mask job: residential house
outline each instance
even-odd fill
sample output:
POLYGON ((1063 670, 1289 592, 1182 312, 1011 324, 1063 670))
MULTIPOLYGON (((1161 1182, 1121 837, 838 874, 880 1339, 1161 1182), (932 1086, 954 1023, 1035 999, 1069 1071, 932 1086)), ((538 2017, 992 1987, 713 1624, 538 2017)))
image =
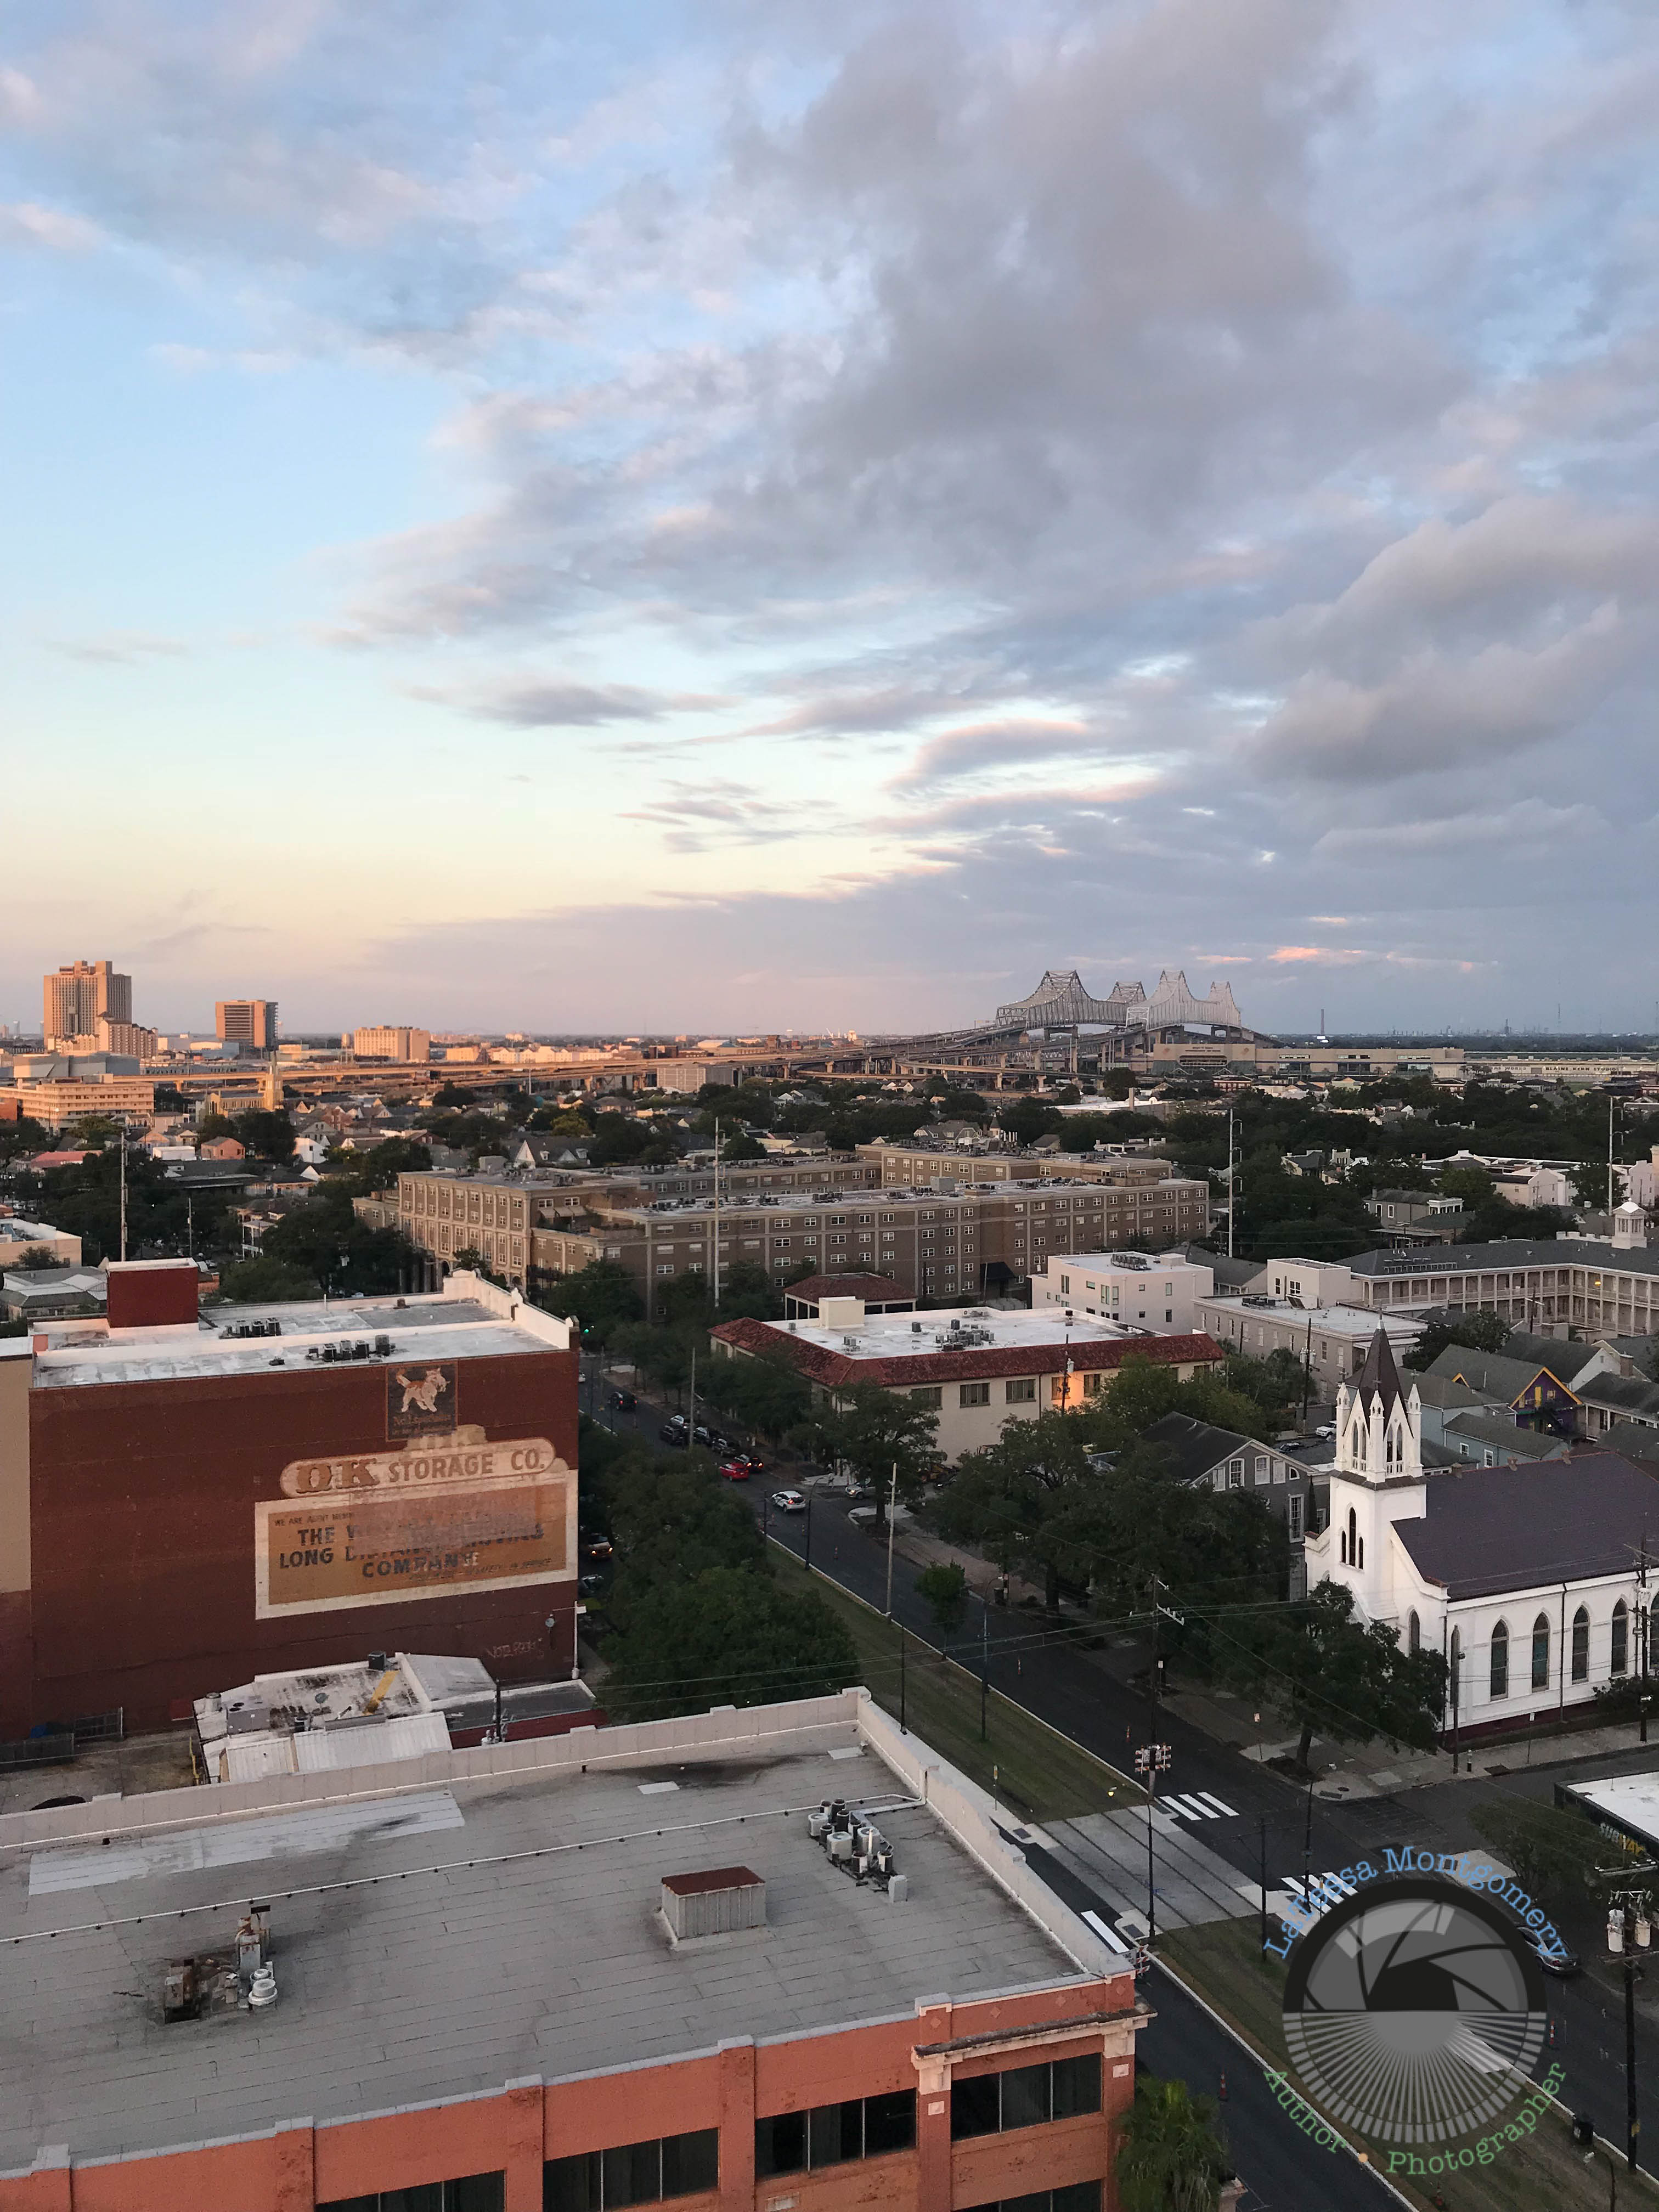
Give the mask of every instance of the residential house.
POLYGON ((1218 1492, 1247 1492, 1284 1522, 1292 1549, 1291 1598, 1307 1595, 1302 1546, 1313 1518, 1313 1479, 1308 1466, 1271 1444, 1174 1412, 1149 1426, 1143 1439, 1165 1453, 1172 1479, 1188 1486, 1207 1487, 1218 1492))
POLYGON ((1377 1221, 1385 1243, 1392 1247, 1414 1246, 1453 1241, 1461 1227, 1464 1210, 1462 1199, 1401 1188, 1384 1188, 1365 1200, 1366 1211, 1377 1221))
MULTIPOLYGON (((1462 1383, 1486 1397, 1492 1405, 1508 1407, 1516 1421, 1570 1436, 1579 1427, 1580 1397, 1552 1368, 1534 1358, 1482 1352, 1467 1346, 1446 1346, 1427 1371, 1462 1383)), ((1571 1365, 1568 1360, 1559 1360, 1557 1365, 1571 1365)))

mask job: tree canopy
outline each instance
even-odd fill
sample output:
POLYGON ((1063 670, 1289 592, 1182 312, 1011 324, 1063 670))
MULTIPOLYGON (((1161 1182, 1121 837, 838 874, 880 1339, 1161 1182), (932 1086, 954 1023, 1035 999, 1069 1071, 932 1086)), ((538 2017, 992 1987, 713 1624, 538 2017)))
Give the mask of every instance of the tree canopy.
POLYGON ((1510 1324, 1494 1311, 1475 1309, 1456 1310, 1434 1309, 1425 1314, 1422 1334, 1403 1362, 1407 1367, 1425 1372, 1448 1346, 1459 1345, 1494 1353, 1502 1352, 1510 1333, 1510 1324))
POLYGON ((538 1295, 538 1302, 547 1312, 577 1319, 583 1340, 607 1345, 617 1340, 627 1328, 641 1320, 644 1310, 641 1297, 628 1271, 617 1261, 600 1259, 589 1261, 582 1269, 550 1285, 538 1295))
POLYGON ((1117 2197, 1122 2212, 1216 2212, 1222 2186, 1231 2176, 1231 2162, 1218 2129, 1218 2107, 1208 2098, 1194 2097, 1185 2081, 1146 2076, 1137 2081, 1133 2107, 1124 2121, 1116 2163, 1117 2197))
POLYGON ((1304 1771, 1316 1731, 1340 1741, 1370 1742, 1380 1735, 1393 1745, 1429 1750, 1437 1743, 1444 1707, 1446 1666, 1440 1654, 1402 1649, 1396 1632, 1381 1622, 1364 1626, 1354 1617, 1352 1595, 1346 1587, 1324 1580, 1303 1601, 1269 1613, 1229 1620, 1220 1645, 1223 1670, 1265 1695, 1301 1732, 1295 1764, 1304 1771))
POLYGON ((793 1596, 781 1590, 768 1572, 754 1568, 715 1565, 690 1578, 659 1584, 641 1598, 623 1630, 606 1640, 603 1651, 610 1669, 603 1688, 607 1709, 629 1720, 689 1714, 725 1704, 741 1707, 828 1694, 858 1679, 859 1662, 848 1632, 815 1590, 793 1596))

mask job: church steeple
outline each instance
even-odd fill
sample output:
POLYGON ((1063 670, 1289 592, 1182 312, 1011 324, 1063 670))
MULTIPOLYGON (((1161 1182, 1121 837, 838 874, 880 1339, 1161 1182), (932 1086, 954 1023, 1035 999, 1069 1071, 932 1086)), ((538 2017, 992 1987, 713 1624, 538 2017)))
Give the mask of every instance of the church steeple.
POLYGON ((1415 1384, 1407 1395, 1387 1333, 1379 1326, 1351 1390, 1346 1383, 1339 1386, 1336 1407, 1337 1471, 1376 1483, 1422 1474, 1420 1401, 1415 1384))

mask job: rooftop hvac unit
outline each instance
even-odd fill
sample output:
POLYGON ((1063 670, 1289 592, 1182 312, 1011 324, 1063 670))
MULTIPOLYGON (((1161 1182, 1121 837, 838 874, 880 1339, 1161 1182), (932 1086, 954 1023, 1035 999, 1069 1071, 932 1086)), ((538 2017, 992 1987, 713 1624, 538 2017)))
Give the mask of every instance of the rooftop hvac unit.
POLYGON ((661 1883, 661 1914, 673 1938, 681 1941, 762 1927, 766 1923, 765 1881, 746 1867, 735 1866, 664 1877, 661 1883))

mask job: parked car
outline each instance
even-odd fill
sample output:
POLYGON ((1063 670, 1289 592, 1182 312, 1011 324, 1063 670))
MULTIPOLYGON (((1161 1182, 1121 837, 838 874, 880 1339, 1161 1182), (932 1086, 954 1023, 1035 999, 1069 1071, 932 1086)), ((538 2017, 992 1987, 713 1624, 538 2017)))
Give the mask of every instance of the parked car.
POLYGON ((745 1462, 737 1459, 727 1458, 720 1460, 719 1472, 723 1478, 734 1482, 745 1482, 750 1480, 751 1471, 745 1462))
POLYGON ((1581 1960, 1577 1955, 1564 1946, 1557 1949, 1547 1948, 1539 1936, 1534 1935, 1528 1938, 1544 1972, 1560 1978, 1572 1978, 1583 1971, 1581 1960))
POLYGON ((610 1540, 603 1536, 583 1537, 581 1547, 584 1558, 599 1561, 609 1560, 613 1555, 613 1547, 610 1540))
POLYGON ((672 1447, 685 1448, 690 1444, 690 1435, 682 1417, 674 1417, 659 1428, 659 1434, 661 1442, 672 1447))
POLYGON ((578 1579, 578 1591, 583 1597, 594 1595, 603 1589, 605 1584, 606 1577, 601 1573, 592 1572, 580 1576, 578 1579))
POLYGON ((772 1492, 770 1499, 771 1505, 781 1512, 790 1513, 804 1512, 806 1509, 806 1498, 799 1490, 787 1489, 772 1492))
POLYGON ((737 1449, 729 1455, 734 1460, 741 1462, 747 1466, 752 1474, 759 1474, 764 1471, 764 1462, 759 1456, 747 1449, 737 1449))
POLYGON ((611 1409, 623 1412, 632 1412, 636 1410, 638 1401, 635 1393, 621 1389, 613 1389, 608 1395, 608 1403, 611 1409))

